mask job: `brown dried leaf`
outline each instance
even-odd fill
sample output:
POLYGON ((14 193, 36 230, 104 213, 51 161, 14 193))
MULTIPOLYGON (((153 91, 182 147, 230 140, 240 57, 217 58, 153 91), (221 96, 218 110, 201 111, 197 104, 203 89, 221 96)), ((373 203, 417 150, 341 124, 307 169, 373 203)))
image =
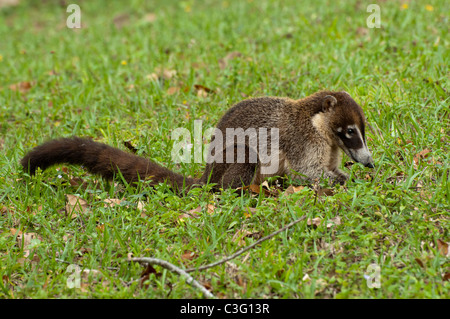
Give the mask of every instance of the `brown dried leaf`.
POLYGON ((318 197, 325 196, 333 196, 334 194, 334 190, 332 189, 322 188, 320 188, 316 190, 316 193, 318 197))
POLYGON ((231 241, 238 242, 239 247, 240 246, 244 246, 246 245, 245 240, 245 238, 253 238, 256 240, 257 240, 261 237, 263 233, 262 231, 256 232, 251 232, 248 230, 240 228, 233 236, 231 241))
POLYGON ((198 91, 203 91, 207 93, 214 93, 214 90, 211 89, 205 86, 199 84, 195 84, 194 87, 195 90, 198 91))
MULTIPOLYGON (((200 206, 198 206, 198 207, 178 216, 178 219, 191 218, 196 218, 200 217, 199 213, 202 211, 202 207, 200 206)), ((214 212, 216 208, 214 205, 210 204, 208 204, 207 207, 207 213, 211 214, 214 213, 214 212)))
POLYGON ((443 276, 443 280, 446 281, 450 281, 450 272, 446 272, 443 276))
POLYGON ((198 206, 198 207, 189 211, 178 216, 178 219, 191 218, 198 218, 199 216, 199 214, 198 214, 201 210, 201 206, 198 206))
MULTIPOLYGON (((23 248, 24 253, 24 257, 27 258, 31 253, 31 247, 29 247, 34 239, 37 239, 38 237, 36 233, 25 233, 19 232, 19 233, 16 238, 17 238, 17 240, 19 247, 23 248)), ((37 260, 32 260, 35 261, 37 260)))
POLYGON ((10 85, 9 88, 14 91, 18 91, 22 93, 24 93, 28 92, 31 88, 32 87, 31 83, 27 81, 22 81, 24 82, 21 82, 13 84, 10 85))
POLYGON ((11 207, 3 206, 3 204, 0 208, 0 215, 6 215, 8 213, 12 214, 13 213, 13 209, 11 207))
POLYGON ((182 260, 192 260, 197 257, 199 256, 194 252, 187 250, 185 251, 184 252, 181 257, 182 260))
POLYGON ((291 185, 285 190, 284 194, 287 195, 293 194, 299 192, 304 189, 304 186, 294 186, 291 185))
POLYGON ((415 258, 415 260, 419 265, 421 268, 425 269, 425 266, 423 262, 419 258, 415 258))
POLYGON ((252 213, 253 215, 257 210, 256 208, 250 207, 246 207, 247 211, 244 211, 244 215, 247 219, 248 218, 252 217, 252 213))
POLYGON ((208 94, 206 91, 202 90, 197 90, 197 97, 204 98, 205 98, 209 95, 208 94))
POLYGON ((83 199, 75 195, 67 194, 66 197, 66 202, 65 209, 66 215, 71 217, 72 219, 77 217, 77 214, 79 214, 87 212, 89 206, 86 200, 83 199))
POLYGON ((171 87, 167 90, 167 94, 170 95, 172 95, 180 91, 180 88, 178 87, 171 87))
POLYGON ((157 74, 156 73, 153 73, 146 75, 146 78, 150 80, 157 81, 159 78, 157 74))
POLYGON ((450 251, 449 246, 450 244, 439 239, 438 238, 437 243, 438 249, 441 255, 442 255, 446 257, 450 257, 450 251))
POLYGON ((144 212, 146 211, 145 208, 145 202, 141 201, 138 201, 137 205, 137 209, 140 211, 144 212))
POLYGON ((141 277, 147 275, 154 273, 156 274, 157 272, 151 264, 147 264, 147 266, 143 271, 141 274, 141 277))
POLYGON ((15 6, 19 4, 20 2, 20 0, 1 0, 0 3, 0 8, 5 7, 11 6, 15 6))
POLYGON ((318 227, 321 223, 321 218, 317 217, 316 218, 310 219, 308 217, 307 224, 309 226, 313 226, 318 227))
POLYGON ((427 149, 425 149, 415 155, 413 160, 416 165, 418 165, 421 159, 424 159, 428 157, 431 152, 431 150, 427 149))
POLYGON ((114 198, 112 199, 106 199, 102 202, 106 203, 104 205, 105 209, 107 207, 113 207, 120 204, 122 201, 122 200, 114 198))
POLYGON ((341 224, 341 220, 339 216, 337 216, 328 220, 326 226, 327 228, 331 228, 332 226, 336 226, 341 224))
POLYGON ((204 286, 207 290, 212 291, 212 284, 210 282, 201 280, 200 283, 203 287, 204 286))
POLYGON ((238 189, 249 190, 251 193, 260 194, 261 192, 262 191, 266 197, 270 196, 274 196, 278 195, 274 193, 263 187, 260 188, 260 185, 254 184, 250 184, 252 185, 241 187, 243 188, 236 188, 238 189))
POLYGON ((162 79, 168 80, 174 77, 177 73, 177 71, 172 69, 165 69, 160 67, 156 67, 158 68, 155 68, 155 72, 159 78, 164 78, 162 79))
POLYGON ((93 249, 88 247, 82 247, 79 251, 82 255, 90 253, 94 250, 93 249))
POLYGON ((216 208, 213 204, 208 204, 207 207, 207 212, 210 214, 214 213, 216 208))

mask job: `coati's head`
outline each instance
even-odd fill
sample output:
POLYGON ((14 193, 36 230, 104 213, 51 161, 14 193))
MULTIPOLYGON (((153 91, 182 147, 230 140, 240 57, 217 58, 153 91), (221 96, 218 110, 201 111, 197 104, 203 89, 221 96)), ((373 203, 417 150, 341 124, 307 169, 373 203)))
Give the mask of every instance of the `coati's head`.
POLYGON ((365 135, 365 117, 362 109, 351 97, 347 92, 327 92, 328 94, 324 93, 319 97, 321 102, 321 108, 320 112, 313 116, 312 120, 315 127, 325 134, 330 143, 338 146, 353 160, 362 164, 367 167, 372 168, 374 167, 372 156, 367 146, 365 135))

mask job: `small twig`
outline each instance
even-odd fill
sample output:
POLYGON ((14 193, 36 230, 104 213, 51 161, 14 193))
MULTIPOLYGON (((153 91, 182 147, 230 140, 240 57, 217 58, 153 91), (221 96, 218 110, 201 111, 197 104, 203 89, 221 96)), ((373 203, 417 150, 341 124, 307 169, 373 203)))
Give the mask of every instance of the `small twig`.
POLYGON ((128 260, 147 264, 158 265, 168 270, 176 273, 186 278, 186 282, 196 288, 200 289, 205 296, 209 298, 214 298, 216 297, 203 286, 198 282, 184 270, 164 260, 148 257, 135 257, 128 260))
POLYGON ((251 249, 262 242, 271 238, 289 228, 293 226, 306 218, 306 215, 292 222, 280 229, 266 236, 261 238, 254 243, 246 247, 223 259, 213 263, 203 266, 196 268, 190 268, 185 270, 186 273, 190 272, 203 270, 214 267, 218 265, 222 264, 230 260, 235 258, 245 252, 251 249))

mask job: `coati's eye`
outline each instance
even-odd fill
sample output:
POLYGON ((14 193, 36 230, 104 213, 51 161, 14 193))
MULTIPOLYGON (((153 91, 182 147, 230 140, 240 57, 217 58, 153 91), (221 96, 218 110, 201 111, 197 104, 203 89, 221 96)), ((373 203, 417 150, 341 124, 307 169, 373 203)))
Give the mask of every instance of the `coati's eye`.
POLYGON ((355 133, 355 130, 351 128, 348 128, 347 130, 347 134, 352 135, 355 133))

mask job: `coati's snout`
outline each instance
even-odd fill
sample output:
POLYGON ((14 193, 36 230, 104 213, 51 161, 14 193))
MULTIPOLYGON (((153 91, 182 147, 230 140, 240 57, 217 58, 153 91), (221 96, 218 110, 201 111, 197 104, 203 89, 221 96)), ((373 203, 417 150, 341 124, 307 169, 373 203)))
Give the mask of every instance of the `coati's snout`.
POLYGON ((367 148, 367 146, 365 146, 365 147, 357 149, 348 149, 348 154, 353 160, 362 164, 366 167, 370 168, 374 168, 374 165, 373 160, 371 154, 367 148))

